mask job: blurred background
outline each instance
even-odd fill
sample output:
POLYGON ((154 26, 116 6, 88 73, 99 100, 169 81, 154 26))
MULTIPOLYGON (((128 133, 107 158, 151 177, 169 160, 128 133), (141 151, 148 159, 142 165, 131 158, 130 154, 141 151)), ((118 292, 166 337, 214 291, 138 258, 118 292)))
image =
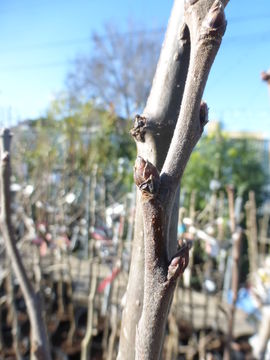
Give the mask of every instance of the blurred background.
MULTIPOLYGON (((87 327, 92 330, 89 342, 93 359, 115 359, 117 351, 122 307, 124 303, 132 242, 135 205, 135 189, 133 183, 133 165, 136 154, 135 144, 129 133, 134 115, 142 111, 147 99, 173 1, 89 0, 24 0, 0 1, 0 126, 12 128, 12 206, 15 235, 31 281, 40 289, 45 303, 50 340, 55 359, 80 359, 82 339, 87 336, 87 327), (92 310, 94 314, 91 324, 86 321, 92 310), (88 294, 94 294, 94 300, 89 303, 88 294)), ((226 9, 227 29, 209 77, 204 96, 209 108, 209 121, 204 135, 193 152, 184 175, 181 191, 178 233, 179 245, 185 238, 193 242, 189 267, 179 283, 169 319, 163 359, 176 359, 221 358, 229 331, 230 305, 237 306, 233 350, 237 359, 247 359, 259 347, 261 318, 268 319, 263 324, 270 324, 267 314, 270 301, 270 232, 269 228, 270 210, 270 5, 269 0, 231 0, 226 9), (235 243, 233 235, 239 225, 242 230, 242 248, 239 263, 235 265, 233 255, 235 243), (233 288, 233 275, 240 268, 238 288, 233 288), (238 303, 233 303, 233 292, 238 293, 238 303)), ((0 236, 0 357, 6 359, 29 358, 29 327, 24 300, 7 258, 3 241, 0 236)))

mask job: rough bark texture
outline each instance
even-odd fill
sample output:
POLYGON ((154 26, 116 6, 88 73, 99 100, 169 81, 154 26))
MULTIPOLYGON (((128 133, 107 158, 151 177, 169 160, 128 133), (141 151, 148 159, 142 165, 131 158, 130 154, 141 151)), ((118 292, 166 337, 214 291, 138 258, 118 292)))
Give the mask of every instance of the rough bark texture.
MULTIPOLYGON (((184 7, 182 1, 176 1, 174 5, 168 27, 150 94, 144 111, 141 117, 147 121, 147 128, 143 128, 143 134, 142 138, 138 137, 137 146, 138 155, 148 159, 161 170, 166 155, 176 122, 178 114, 174 109, 179 109, 181 102, 188 65, 189 57, 189 43, 185 36, 183 25, 184 7), (167 92, 163 90, 167 88, 167 92)), ((144 284, 144 235, 142 214, 140 200, 140 193, 138 193, 136 210, 134 236, 132 247, 132 256, 126 298, 126 304, 123 311, 122 318, 121 333, 118 360, 125 359, 128 353, 131 359, 135 357, 135 345, 136 327, 140 318, 142 309, 144 284)), ((173 224, 171 231, 172 247, 176 249, 177 212, 172 220, 173 224)), ((138 127, 138 132, 141 133, 141 127, 138 127)), ((175 206, 177 207, 178 201, 175 206)))
POLYGON ((132 256, 129 274, 129 279, 126 294, 125 305, 122 313, 121 334, 117 360, 123 360, 126 358, 126 354, 130 354, 130 359, 134 359, 135 353, 135 346, 136 326, 141 315, 143 298, 144 280, 144 241, 143 222, 140 204, 138 198, 139 194, 137 194, 137 202, 134 229, 134 238, 132 246, 132 256))
POLYGON ((45 325, 43 319, 43 315, 40 296, 35 291, 28 278, 20 255, 16 246, 11 219, 10 177, 11 173, 10 160, 10 146, 11 136, 9 130, 5 129, 1 135, 0 147, 1 165, 0 191, 1 197, 1 205, 0 224, 1 230, 5 243, 6 249, 14 271, 21 288, 25 301, 31 326, 31 359, 44 360, 50 360, 51 358, 45 325))
POLYGON ((226 27, 224 8, 228 1, 212 0, 195 0, 185 1, 175 0, 165 40, 150 94, 143 114, 136 116, 134 126, 131 132, 137 144, 138 156, 136 161, 134 178, 139 190, 137 205, 136 225, 126 304, 123 314, 118 360, 126 358, 128 353, 129 358, 143 359, 160 359, 166 322, 177 278, 184 270, 188 261, 188 246, 184 245, 177 253, 176 230, 178 210, 179 185, 187 162, 194 147, 201 136, 207 120, 207 106, 201 99, 208 75, 226 27))

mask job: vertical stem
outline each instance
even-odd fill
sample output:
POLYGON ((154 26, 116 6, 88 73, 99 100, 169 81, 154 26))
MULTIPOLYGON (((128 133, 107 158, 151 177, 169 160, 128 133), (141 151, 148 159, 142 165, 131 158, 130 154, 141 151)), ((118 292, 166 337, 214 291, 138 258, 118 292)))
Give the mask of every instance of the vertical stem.
POLYGON ((125 360, 127 352, 131 354, 130 360, 135 358, 135 346, 136 328, 141 314, 143 299, 144 277, 143 267, 144 269, 144 239, 143 222, 141 208, 139 201, 139 193, 137 190, 136 199, 136 209, 133 240, 132 247, 131 263, 129 273, 129 277, 126 295, 126 303, 122 315, 121 334, 120 338, 119 351, 117 360, 125 360))
POLYGON ((105 360, 107 360, 108 354, 108 342, 110 326, 110 321, 108 313, 109 308, 111 304, 113 284, 108 284, 104 291, 105 292, 104 297, 104 301, 106 301, 106 310, 106 315, 104 310, 103 314, 104 314, 105 318, 105 322, 102 340, 102 351, 103 355, 102 359, 105 360))
POLYGON ((113 304, 111 308, 111 327, 112 325, 111 333, 109 339, 108 347, 108 351, 106 360, 112 360, 115 358, 114 355, 115 341, 117 333, 118 323, 118 314, 117 305, 113 304))
POLYGON ((92 256, 89 261, 90 268, 91 280, 90 290, 88 298, 88 305, 87 322, 86 333, 83 340, 82 339, 81 350, 81 360, 86 360, 90 359, 91 349, 91 344, 93 333, 94 308, 94 301, 97 288, 98 265, 98 263, 94 263, 94 260, 92 256))
POLYGON ((59 318, 60 318, 64 315, 65 311, 64 304, 63 283, 63 272, 62 268, 63 264, 63 260, 62 251, 60 247, 56 250, 57 252, 56 264, 57 263, 61 264, 60 265, 58 273, 57 286, 57 313, 59 318))
POLYGON ((131 254, 131 244, 133 235, 133 231, 134 225, 135 215, 134 211, 136 203, 136 191, 135 184, 132 189, 130 205, 128 211, 128 225, 126 241, 127 246, 127 250, 128 254, 131 254))
POLYGON ((265 360, 266 358, 266 351, 270 336, 270 315, 269 311, 268 306, 263 306, 261 312, 262 310, 262 317, 263 321, 261 321, 258 334, 258 342, 256 347, 254 350, 254 354, 256 359, 261 360, 265 360))
POLYGON ((178 284, 177 284, 173 299, 171 310, 168 318, 168 322, 169 332, 167 338, 167 347, 166 356, 165 360, 177 360, 178 358, 178 340, 179 336, 178 323, 177 309, 179 306, 179 291, 178 284))
MULTIPOLYGON (((181 31, 184 21, 184 1, 175 0, 160 57, 148 100, 143 113, 155 124, 155 130, 152 134, 148 134, 146 141, 141 143, 137 143, 138 155, 143 156, 154 163, 161 169, 165 158, 178 116, 178 110, 181 103, 182 96, 184 89, 189 59, 189 44, 181 31), (160 136, 160 132, 163 128, 166 132, 166 136, 160 136)), ((137 201, 132 250, 132 254, 126 298, 126 303, 122 315, 121 332, 118 356, 118 360, 126 360, 126 354, 129 354, 131 360, 135 358, 135 346, 136 330, 142 311, 144 283, 144 235, 141 205, 139 201, 140 194, 137 194, 137 201)), ((176 242, 176 233, 170 238, 171 242, 176 242)))
MULTIPOLYGON (((3 353, 4 348, 3 337, 3 333, 2 329, 3 325, 2 325, 4 322, 2 318, 2 316, 3 304, 5 300, 4 301, 3 297, 0 297, 0 353, 3 353)), ((4 281, 3 279, 2 281, 4 281)), ((2 286, 2 283, 1 284, 2 286)))
POLYGON ((10 149, 11 135, 9 130, 5 129, 2 133, 0 142, 1 146, 1 187, 0 191, 1 195, 1 206, 0 225, 3 237, 5 242, 7 253, 10 259, 13 269, 21 288, 26 304, 31 326, 31 359, 50 360, 51 358, 45 324, 42 315, 42 308, 39 296, 39 294, 35 292, 31 283, 30 282, 28 277, 20 255, 16 245, 13 228, 11 220, 11 207, 10 184, 11 169, 10 164, 10 149))
POLYGON ((188 267, 190 271, 190 276, 189 283, 187 291, 188 291, 188 297, 189 311, 190 311, 189 315, 190 325, 193 330, 194 323, 193 304, 193 294, 192 290, 191 283, 192 274, 194 266, 194 248, 192 248, 190 252, 190 258, 188 267))
POLYGON ((195 215, 196 209, 195 211, 196 199, 196 192, 194 189, 191 193, 190 199, 189 216, 193 223, 194 223, 195 215))
POLYGON ((236 303, 238 294, 239 276, 239 263, 241 251, 242 235, 242 229, 237 229, 232 238, 233 242, 232 261, 233 259, 232 270, 232 302, 229 313, 228 331, 227 336, 223 360, 231 360, 231 342, 233 338, 234 319, 236 303))
POLYGON ((249 260, 250 272, 252 276, 255 272, 256 272, 258 264, 258 256, 257 235, 256 209, 255 196, 254 191, 250 191, 249 194, 249 200, 247 204, 246 203, 247 219, 247 226, 248 248, 249 260))
POLYGON ((220 191, 218 204, 219 204, 218 208, 218 212, 217 229, 217 239, 220 243, 224 238, 224 227, 223 223, 224 213, 224 192, 221 192, 220 191))
POLYGON ((104 176, 102 176, 100 180, 100 198, 99 202, 100 208, 100 213, 105 224, 106 220, 106 182, 104 176))
POLYGON ((261 219, 260 228, 260 236, 259 234, 260 242, 260 248, 261 262, 262 264, 264 260, 266 255, 266 250, 267 236, 269 220, 270 217, 269 214, 265 213, 262 220, 261 219))
POLYGON ((70 255, 66 253, 67 271, 67 295, 69 303, 68 304, 68 312, 70 323, 70 328, 68 333, 67 340, 68 345, 72 346, 73 344, 74 335, 76 330, 75 315, 75 311, 73 301, 73 296, 72 277, 71 268, 70 255))
POLYGON ((7 284, 8 292, 10 297, 9 301, 9 305, 11 309, 12 315, 12 328, 13 346, 15 351, 16 357, 17 360, 21 360, 22 358, 19 347, 19 339, 20 331, 18 321, 18 316, 16 307, 15 302, 15 285, 12 278, 12 270, 9 262, 9 269, 7 277, 7 284))
POLYGON ((88 176, 86 177, 85 192, 85 210, 86 224, 87 230, 86 228, 85 245, 84 243, 85 258, 87 259, 89 255, 89 237, 90 219, 90 176, 88 176))
POLYGON ((87 257, 89 257, 90 273, 91 279, 90 292, 88 298, 88 303, 87 324, 86 333, 81 346, 81 360, 88 360, 90 355, 91 348, 91 344, 93 329, 94 307, 94 297, 96 293, 97 287, 98 267, 98 263, 94 264, 94 245, 93 239, 89 250, 89 225, 94 228, 95 222, 96 204, 95 193, 96 195, 97 177, 97 164, 94 164, 92 175, 91 185, 89 189, 89 182, 88 184, 88 188, 90 191, 87 197, 87 203, 92 205, 91 207, 86 209, 88 213, 87 226, 87 248, 86 246, 88 252, 87 257), (89 222, 89 215, 90 217, 90 225, 89 222))
POLYGON ((93 227, 95 226, 96 218, 96 198, 95 193, 96 195, 97 179, 97 172, 98 168, 97 164, 94 164, 92 172, 91 186, 90 189, 90 205, 91 203, 90 210, 90 226, 93 227))
POLYGON ((234 202, 234 190, 232 186, 227 186, 227 191, 228 201, 229 211, 230 225, 231 233, 234 233, 235 231, 236 226, 235 219, 234 202))

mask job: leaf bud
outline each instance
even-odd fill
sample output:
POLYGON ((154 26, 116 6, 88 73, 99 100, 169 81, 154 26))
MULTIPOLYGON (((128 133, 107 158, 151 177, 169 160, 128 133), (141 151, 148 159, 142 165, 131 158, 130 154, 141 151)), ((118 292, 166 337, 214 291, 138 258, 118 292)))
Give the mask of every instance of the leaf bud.
POLYGON ((138 156, 135 162, 134 171, 134 180, 137 186, 143 191, 154 194, 158 191, 160 180, 159 173, 157 169, 152 163, 147 160, 145 161, 142 157, 138 156))
POLYGON ((202 101, 200 105, 200 123, 203 128, 206 125, 208 121, 208 107, 206 103, 207 102, 202 101))
POLYGON ((138 141, 144 142, 145 141, 146 125, 147 121, 146 117, 136 114, 134 122, 134 127, 132 128, 130 132, 133 137, 138 141))
POLYGON ((261 71, 261 78, 264 82, 265 81, 269 82, 270 80, 270 71, 268 70, 267 72, 263 71, 262 73, 261 71))
POLYGON ((218 32, 221 36, 224 34, 226 27, 227 22, 226 22, 223 4, 218 0, 216 0, 210 9, 203 23, 205 27, 218 32))

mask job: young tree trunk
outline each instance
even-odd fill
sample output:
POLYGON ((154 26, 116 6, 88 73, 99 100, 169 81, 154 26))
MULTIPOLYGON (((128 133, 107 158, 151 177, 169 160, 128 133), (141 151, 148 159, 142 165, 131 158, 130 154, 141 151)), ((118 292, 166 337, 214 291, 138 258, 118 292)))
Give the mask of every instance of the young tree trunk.
POLYGON ((50 360, 51 358, 47 336, 46 329, 42 315, 43 315, 41 301, 39 294, 35 292, 33 287, 28 278, 19 252, 16 246, 11 219, 10 177, 11 172, 10 161, 10 149, 11 135, 8 129, 5 129, 1 135, 0 147, 1 165, 0 169, 1 177, 0 179, 1 183, 0 187, 1 203, 0 226, 5 243, 7 254, 11 262, 13 269, 21 288, 25 301, 31 326, 31 359, 44 360, 50 360))
MULTIPOLYGON (((179 109, 181 102, 188 65, 189 57, 189 44, 184 37, 182 29, 182 35, 183 39, 179 39, 181 29, 184 23, 184 11, 183 2, 176 1, 173 8, 166 35, 149 98, 144 112, 147 116, 155 125, 151 132, 138 127, 136 137, 140 138, 144 141, 138 141, 137 146, 138 155, 146 158, 154 164, 161 170, 169 145, 177 119, 177 111, 174 109, 179 109), (168 90, 166 93, 162 90, 168 85, 168 90)), ((135 220, 131 262, 126 298, 126 304, 122 316, 122 321, 118 360, 125 359, 127 353, 131 359, 135 357, 135 345, 136 327, 141 315, 143 301, 144 281, 144 235, 142 213, 140 201, 140 195, 138 191, 137 195, 135 220)), ((176 230, 172 237, 175 242, 174 246, 176 247, 176 230)))
POLYGON ((175 0, 158 66, 146 107, 142 115, 137 115, 131 132, 136 142, 138 156, 135 166, 135 182, 138 187, 136 219, 131 266, 127 291, 126 303, 123 313, 118 360, 125 359, 127 355, 131 359, 160 359, 165 326, 177 278, 184 270, 188 261, 188 248, 186 244, 177 252, 176 230, 178 211, 179 185, 190 154, 200 137, 207 120, 207 105, 200 102, 211 66, 217 52, 226 27, 224 7, 229 0, 189 0, 185 1, 175 0))
POLYGON ((94 245, 92 239, 91 246, 91 256, 89 260, 90 274, 91 278, 90 291, 88 297, 88 306, 87 319, 86 332, 81 344, 81 360, 86 360, 90 359, 91 355, 91 346, 93 335, 94 314, 95 300, 95 296, 97 291, 98 279, 98 273, 99 261, 95 261, 94 256, 94 245))

